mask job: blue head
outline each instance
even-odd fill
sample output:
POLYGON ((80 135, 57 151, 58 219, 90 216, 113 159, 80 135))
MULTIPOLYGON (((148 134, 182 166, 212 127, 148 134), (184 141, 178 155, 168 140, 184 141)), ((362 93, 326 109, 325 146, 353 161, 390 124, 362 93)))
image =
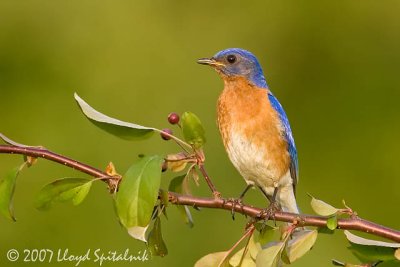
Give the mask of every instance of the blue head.
POLYGON ((261 67, 256 57, 250 52, 243 49, 237 48, 230 48, 221 51, 216 54, 210 58, 203 58, 198 60, 197 63, 211 66, 221 75, 223 79, 227 77, 236 77, 234 76, 244 77, 250 81, 253 84, 259 87, 267 88, 267 84, 261 67))

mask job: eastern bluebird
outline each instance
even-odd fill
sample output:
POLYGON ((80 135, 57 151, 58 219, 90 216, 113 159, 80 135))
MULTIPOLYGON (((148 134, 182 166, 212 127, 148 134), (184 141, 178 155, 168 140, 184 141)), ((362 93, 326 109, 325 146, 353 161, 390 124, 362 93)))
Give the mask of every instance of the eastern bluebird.
POLYGON ((224 89, 219 97, 217 106, 218 124, 225 148, 232 163, 244 178, 247 184, 246 188, 239 198, 240 201, 250 187, 258 186, 271 203, 276 202, 285 212, 299 213, 295 197, 295 191, 298 180, 298 165, 297 152, 288 119, 280 103, 268 88, 262 69, 256 57, 251 53, 245 50, 237 48, 231 48, 219 52, 212 57, 199 59, 198 63, 208 65, 214 68, 224 81, 224 89))

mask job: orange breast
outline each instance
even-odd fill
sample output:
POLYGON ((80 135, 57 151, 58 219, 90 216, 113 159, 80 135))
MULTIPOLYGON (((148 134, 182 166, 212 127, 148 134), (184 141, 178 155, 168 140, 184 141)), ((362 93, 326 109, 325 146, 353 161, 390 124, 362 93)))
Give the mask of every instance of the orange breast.
MULTIPOLYGON (((225 87, 218 100, 217 112, 218 116, 218 124, 225 147, 228 153, 236 168, 244 175, 241 170, 247 167, 239 165, 249 165, 252 155, 241 155, 241 151, 232 151, 232 149, 241 149, 245 153, 258 153, 256 166, 263 164, 269 164, 263 169, 268 169, 272 179, 279 179, 288 171, 290 160, 286 141, 283 136, 281 124, 278 115, 270 104, 267 94, 267 89, 257 88, 250 84, 244 78, 237 78, 225 81, 225 87), (235 136, 240 136, 240 138, 232 138, 235 136), (246 158, 246 160, 241 160, 241 157, 246 158), (251 145, 252 149, 246 147, 251 145), (262 154, 262 159, 259 158, 262 154)), ((254 173, 249 170, 252 175, 264 175, 260 173, 254 173)))

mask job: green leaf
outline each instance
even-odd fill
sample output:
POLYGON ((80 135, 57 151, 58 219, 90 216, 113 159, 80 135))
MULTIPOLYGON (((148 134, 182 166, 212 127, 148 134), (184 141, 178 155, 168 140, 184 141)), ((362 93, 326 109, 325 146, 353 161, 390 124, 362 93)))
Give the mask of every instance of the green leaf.
POLYGON ((283 249, 281 254, 281 258, 282 262, 286 264, 287 265, 291 264, 288 254, 288 250, 287 249, 283 249))
POLYGON ((179 172, 185 169, 188 162, 189 161, 185 160, 187 157, 188 156, 184 153, 182 152, 179 153, 167 155, 166 160, 167 158, 167 169, 172 171, 173 172, 179 172))
POLYGON ((138 227, 146 227, 150 222, 153 210, 158 197, 161 178, 161 165, 163 161, 163 158, 159 156, 144 156, 134 163, 123 176, 119 186, 119 189, 116 195, 116 210, 121 224, 127 228, 138 227))
POLYGON ((264 223, 266 222, 257 222, 255 225, 256 229, 259 231, 260 231, 258 235, 255 240, 256 242, 260 243, 261 246, 263 246, 270 242, 274 239, 274 236, 278 228, 274 228, 266 224, 264 223))
POLYGON ((236 252, 229 260, 229 264, 233 266, 233 267, 237 267, 240 266, 240 262, 243 257, 243 259, 247 258, 251 258, 250 254, 248 250, 246 251, 246 255, 243 255, 245 248, 244 246, 243 248, 236 252))
POLYGON ((394 248, 375 246, 366 246, 352 243, 348 249, 359 259, 363 262, 387 261, 396 260, 395 256, 394 255, 394 248))
POLYGON ((205 131, 203 127, 199 118, 193 113, 189 112, 185 112, 182 116, 181 121, 181 125, 183 133, 184 139, 191 145, 195 148, 197 149, 203 146, 206 141, 205 135, 205 131))
POLYGON ((256 266, 256 264, 252 258, 249 252, 249 250, 246 251, 246 255, 243 255, 244 249, 246 248, 242 248, 231 257, 229 261, 229 264, 234 267, 245 267, 256 266))
POLYGON ((209 254, 204 256, 195 263, 194 267, 229 267, 229 263, 230 262, 226 261, 221 265, 219 265, 225 256, 227 252, 228 251, 223 251, 221 252, 217 252, 209 254))
POLYGON ((366 262, 383 261, 387 261, 396 260, 395 253, 396 249, 400 249, 400 243, 393 243, 367 239, 353 234, 346 230, 344 233, 349 241, 351 245, 349 249, 354 255, 362 261, 366 262))
POLYGON ((83 184, 78 191, 75 196, 72 200, 73 205, 79 205, 85 199, 91 188, 92 182, 88 182, 88 183, 83 184))
MULTIPOLYGON (((169 196, 168 191, 167 191, 160 189, 160 200, 162 204, 166 207, 169 205, 169 196)), ((165 208, 164 209, 165 211, 165 208)))
MULTIPOLYGON (((4 134, 0 133, 0 139, 1 139, 7 144, 14 146, 26 148, 44 148, 40 146, 29 146, 15 142, 16 141, 12 140, 6 136, 4 134)), ((25 155, 24 156, 25 158, 25 155)))
MULTIPOLYGON (((240 267, 256 267, 256 263, 255 262, 252 258, 248 257, 247 257, 243 259, 241 263, 240 267)), ((235 267, 237 266, 239 267, 239 265, 231 265, 235 267)))
MULTIPOLYGON (((172 179, 169 185, 169 191, 179 193, 183 193, 183 183, 185 180, 186 175, 181 175, 183 176, 179 176, 172 179)), ((179 205, 175 205, 179 211, 181 215, 183 220, 189 227, 193 227, 194 225, 192 216, 190 211, 188 207, 187 206, 179 205)))
POLYGON ((311 202, 311 206, 315 212, 319 215, 324 216, 330 216, 337 213, 338 211, 338 209, 325 202, 321 200, 317 199, 310 195, 311 199, 312 198, 311 202))
POLYGON ((72 200, 73 205, 77 205, 81 203, 87 195, 91 187, 93 180, 81 178, 62 178, 48 184, 42 188, 38 195, 36 199, 35 205, 37 209, 41 210, 45 210, 51 207, 53 202, 64 202, 70 200, 72 200))
POLYGON ((332 264, 336 266, 352 267, 365 267, 365 265, 356 265, 348 263, 344 263, 336 260, 332 260, 332 264))
POLYGON ((338 216, 334 215, 333 216, 327 219, 327 228, 330 230, 335 230, 337 228, 338 222, 337 217, 338 216))
POLYGON ((159 217, 158 216, 155 220, 153 228, 150 232, 148 238, 148 244, 147 244, 150 251, 153 256, 159 256, 163 257, 167 255, 168 251, 165 243, 162 237, 161 226, 161 221, 159 217))
POLYGON ((258 240, 254 234, 253 232, 253 234, 249 241, 248 248, 250 255, 253 260, 256 260, 256 258, 258 254, 262 249, 262 247, 260 243, 256 241, 258 240))
POLYGON ((398 260, 400 260, 400 247, 398 250, 397 248, 394 254, 395 258, 398 260))
POLYGON ((382 263, 381 261, 372 263, 362 264, 358 264, 344 263, 333 259, 332 262, 332 264, 336 266, 353 267, 373 267, 378 266, 378 265, 383 267, 384 266, 398 266, 397 264, 391 265, 389 262, 389 265, 384 264, 386 263, 380 264, 382 263))
POLYGON ((260 244, 255 240, 257 239, 253 233, 248 243, 247 248, 245 255, 243 255, 244 251, 246 247, 244 247, 237 252, 230 258, 229 263, 231 265, 234 267, 242 267, 253 266, 255 267, 256 265, 255 261, 258 254, 262 249, 260 244))
POLYGON ((347 230, 345 230, 344 233, 346 236, 346 237, 351 243, 370 246, 377 246, 393 248, 400 248, 400 243, 386 242, 374 240, 367 239, 353 234, 347 230))
POLYGON ((178 207, 177 205, 178 210, 179 210, 183 220, 185 224, 189 226, 191 229, 194 225, 194 223, 193 218, 188 206, 184 205, 186 206, 179 205, 178 207))
POLYGON ((293 234, 291 241, 290 239, 286 248, 287 255, 290 263, 294 263, 293 262, 301 257, 310 250, 314 245, 318 235, 318 231, 316 230, 300 230, 300 231, 293 234))
POLYGON ((176 177, 171 180, 169 185, 168 190, 172 192, 179 193, 181 194, 183 190, 183 189, 182 185, 186 175, 181 175, 176 177))
POLYGON ((256 260, 256 265, 262 267, 277 267, 280 262, 281 254, 285 246, 285 242, 273 242, 268 245, 268 246, 258 253, 256 260))
POLYGON ((336 266, 345 266, 345 263, 339 261, 334 259, 332 259, 332 264, 336 266))
POLYGON ((147 242, 146 236, 146 232, 149 226, 150 225, 146 225, 145 227, 138 226, 134 226, 129 228, 127 228, 128 232, 128 234, 132 236, 134 238, 141 241, 146 242, 147 242))
POLYGON ((81 110, 84 114, 93 124, 109 133, 121 138, 127 140, 143 139, 151 136, 154 131, 161 132, 158 129, 150 127, 143 126, 136 124, 123 121, 113 118, 101 113, 93 108, 82 99, 75 93, 74 96, 81 110))
POLYGON ((14 216, 13 205, 13 199, 17 177, 19 173, 25 165, 25 163, 22 164, 22 165, 13 169, 7 173, 5 177, 1 180, 0 181, 0 211, 2 215, 9 219, 13 221, 17 221, 16 220, 14 216))

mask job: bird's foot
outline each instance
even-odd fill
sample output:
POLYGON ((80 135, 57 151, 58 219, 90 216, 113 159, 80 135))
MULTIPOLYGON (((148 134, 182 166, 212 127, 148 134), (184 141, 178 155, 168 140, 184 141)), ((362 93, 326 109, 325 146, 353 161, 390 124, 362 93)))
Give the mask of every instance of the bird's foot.
POLYGON ((261 231, 264 231, 264 229, 267 225, 268 220, 273 219, 275 227, 276 227, 275 212, 280 211, 281 209, 277 202, 271 202, 268 207, 262 210, 256 215, 255 220, 262 220, 261 231))
POLYGON ((232 219, 235 220, 235 210, 237 205, 239 205, 242 210, 244 204, 243 203, 241 198, 227 198, 229 199, 224 199, 224 204, 227 203, 231 203, 232 207, 231 206, 231 211, 232 219))
POLYGON ((260 211, 256 216, 257 219, 267 221, 272 218, 276 225, 275 218, 275 214, 276 212, 281 210, 281 208, 277 202, 271 202, 269 206, 266 208, 260 211))

